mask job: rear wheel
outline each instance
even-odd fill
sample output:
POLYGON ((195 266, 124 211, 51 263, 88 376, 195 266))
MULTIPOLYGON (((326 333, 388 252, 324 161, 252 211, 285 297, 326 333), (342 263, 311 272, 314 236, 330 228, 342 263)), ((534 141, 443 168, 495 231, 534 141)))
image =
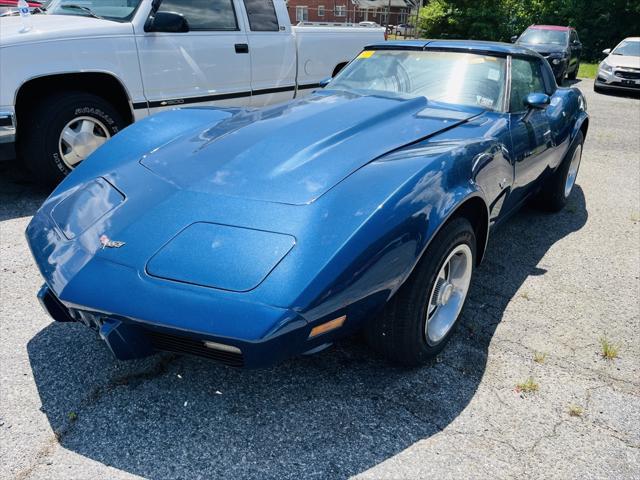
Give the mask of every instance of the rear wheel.
POLYGON ((451 336, 466 300, 475 263, 476 241, 474 231, 469 221, 464 218, 456 218, 445 225, 432 241, 410 277, 389 302, 384 310, 366 330, 366 336, 369 344, 376 350, 394 362, 410 366, 422 365, 442 350, 451 336))
POLYGON ((584 138, 582 132, 578 132, 571 149, 560 166, 540 192, 537 199, 537 204, 543 209, 552 212, 560 211, 566 204, 575 184, 580 165, 584 138))
POLYGON ((47 98, 24 120, 20 127, 18 137, 18 153, 37 180, 44 185, 53 186, 59 182, 96 149, 123 128, 126 124, 116 109, 99 96, 81 92, 63 92, 47 98))

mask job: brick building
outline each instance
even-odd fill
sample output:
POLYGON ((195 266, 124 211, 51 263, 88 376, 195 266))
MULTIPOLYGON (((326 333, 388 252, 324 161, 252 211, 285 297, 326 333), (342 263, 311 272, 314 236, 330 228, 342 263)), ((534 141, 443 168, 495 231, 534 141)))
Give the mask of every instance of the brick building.
POLYGON ((391 24, 395 25, 408 23, 411 12, 417 8, 412 0, 288 0, 287 4, 291 22, 295 24, 302 22, 357 23, 363 21, 374 21, 381 25, 391 24))

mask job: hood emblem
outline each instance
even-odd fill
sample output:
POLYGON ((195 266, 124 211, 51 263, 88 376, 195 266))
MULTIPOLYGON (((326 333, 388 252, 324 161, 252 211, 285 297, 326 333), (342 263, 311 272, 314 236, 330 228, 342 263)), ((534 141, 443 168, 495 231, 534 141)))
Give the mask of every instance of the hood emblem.
POLYGON ((125 245, 125 242, 119 241, 115 241, 110 239, 105 235, 101 235, 99 240, 102 247, 101 246, 102 249, 109 248, 119 248, 125 245))

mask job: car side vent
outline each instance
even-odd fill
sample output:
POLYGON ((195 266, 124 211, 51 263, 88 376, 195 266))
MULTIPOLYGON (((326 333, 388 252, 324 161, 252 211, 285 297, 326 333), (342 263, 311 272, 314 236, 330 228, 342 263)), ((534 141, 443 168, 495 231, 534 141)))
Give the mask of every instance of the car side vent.
POLYGON ((242 353, 225 351, 208 348, 203 341, 181 336, 154 331, 147 330, 146 334, 155 349, 158 350, 191 355, 203 357, 214 360, 229 366, 238 367, 244 366, 244 359, 242 353))

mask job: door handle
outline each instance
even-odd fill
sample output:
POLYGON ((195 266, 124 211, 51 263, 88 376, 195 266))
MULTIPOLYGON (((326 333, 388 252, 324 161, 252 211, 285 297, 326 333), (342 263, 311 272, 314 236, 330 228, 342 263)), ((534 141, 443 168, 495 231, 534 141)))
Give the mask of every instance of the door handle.
POLYGON ((235 44, 235 52, 239 54, 244 54, 249 53, 249 48, 248 44, 244 43, 238 43, 240 44, 235 44))

